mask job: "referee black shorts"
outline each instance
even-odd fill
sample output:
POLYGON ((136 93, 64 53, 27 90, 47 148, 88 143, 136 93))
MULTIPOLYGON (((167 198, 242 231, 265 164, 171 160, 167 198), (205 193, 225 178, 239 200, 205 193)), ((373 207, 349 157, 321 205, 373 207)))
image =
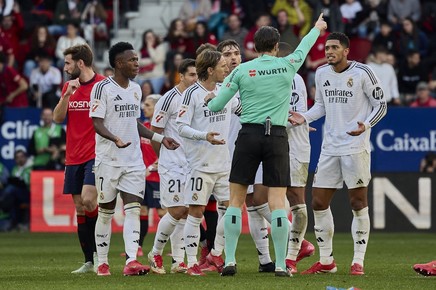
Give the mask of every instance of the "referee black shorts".
POLYGON ((263 162, 263 185, 270 187, 285 187, 290 186, 290 175, 289 152, 288 135, 285 127, 281 126, 272 126, 270 135, 266 137, 264 126, 259 124, 243 124, 238 136, 233 157, 230 178, 230 182, 246 185, 254 184, 255 175, 260 163, 263 162))

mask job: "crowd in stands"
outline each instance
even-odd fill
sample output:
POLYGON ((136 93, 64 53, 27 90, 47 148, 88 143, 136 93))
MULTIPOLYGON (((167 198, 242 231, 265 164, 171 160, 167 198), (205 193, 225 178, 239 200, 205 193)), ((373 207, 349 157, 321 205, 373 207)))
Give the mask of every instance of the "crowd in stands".
MULTIPOLYGON (((436 2, 430 0, 185 0, 180 10, 179 17, 171 20, 166 35, 158 35, 152 30, 143 31, 138 49, 140 69, 137 81, 142 85, 143 99, 152 94, 163 94, 179 82, 178 65, 183 58, 195 58, 195 51, 202 43, 216 44, 223 40, 234 39, 239 43, 244 61, 257 57, 253 40, 256 29, 264 25, 273 25, 281 32, 281 40, 295 47, 322 12, 329 29, 320 36, 310 52, 300 73, 304 77, 308 89, 309 107, 314 103, 314 75, 317 68, 326 63, 324 52, 325 40, 330 31, 344 32, 351 38, 351 50, 358 54, 348 57, 370 64, 382 82, 389 106, 436 107, 436 2)), ((113 0, 32 0, 1 0, 0 8, 0 107, 4 109, 30 107, 53 109, 59 100, 61 87, 66 80, 63 71, 63 50, 73 45, 87 42, 95 48, 102 45, 95 57, 101 58, 101 52, 108 47, 113 23, 113 0)), ((12 177, 12 186, 21 193, 29 189, 27 173, 27 155, 33 156, 32 160, 44 160, 47 164, 34 164, 34 169, 62 169, 62 149, 64 145, 58 136, 44 145, 45 150, 37 147, 42 144, 33 138, 27 152, 15 152, 16 168, 8 175, 0 163, 0 198, 10 189, 7 176, 12 177), (44 156, 38 159, 41 149, 44 156)), ((140 0, 120 1, 121 27, 131 17, 138 17, 140 0)), ((54 124, 45 124, 46 128, 43 135, 51 134, 54 124)), ((112 68, 106 68, 102 73, 107 76, 113 74, 112 68)), ((0 218, 6 211, 0 208, 0 218)), ((20 205, 26 198, 17 201, 20 205)), ((8 203, 1 201, 2 206, 8 203)))

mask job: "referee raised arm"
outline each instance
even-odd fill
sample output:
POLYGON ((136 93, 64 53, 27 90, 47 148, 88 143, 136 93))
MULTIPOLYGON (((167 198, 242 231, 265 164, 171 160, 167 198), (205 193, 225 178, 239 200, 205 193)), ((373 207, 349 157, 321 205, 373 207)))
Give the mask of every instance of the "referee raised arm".
POLYGON ((269 187, 268 198, 269 206, 272 212, 271 231, 274 244, 276 261, 276 276, 292 276, 286 270, 285 261, 289 228, 285 204, 286 187, 290 185, 289 151, 286 127, 288 116, 290 91, 293 78, 295 74, 302 65, 307 54, 322 30, 326 29, 327 25, 321 13, 315 26, 303 39, 295 51, 291 54, 281 58, 276 57, 280 36, 279 32, 275 28, 268 26, 261 27, 256 33, 254 39, 256 49, 259 54, 258 58, 240 65, 226 78, 218 95, 214 98, 206 97, 205 101, 211 111, 220 111, 239 89, 242 108, 241 122, 242 128, 239 133, 232 162, 230 177, 230 205, 224 217, 226 265, 222 272, 222 276, 230 276, 236 274, 236 262, 235 255, 238 239, 241 232, 241 208, 245 200, 248 185, 254 183, 255 174, 260 163, 263 162, 263 184, 269 187))

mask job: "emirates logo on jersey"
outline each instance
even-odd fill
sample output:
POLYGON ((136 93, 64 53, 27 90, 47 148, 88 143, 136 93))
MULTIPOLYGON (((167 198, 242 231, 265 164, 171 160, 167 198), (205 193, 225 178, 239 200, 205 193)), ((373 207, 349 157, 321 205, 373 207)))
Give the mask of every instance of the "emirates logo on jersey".
POLYGON ((256 76, 256 70, 249 70, 249 76, 252 77, 256 76))

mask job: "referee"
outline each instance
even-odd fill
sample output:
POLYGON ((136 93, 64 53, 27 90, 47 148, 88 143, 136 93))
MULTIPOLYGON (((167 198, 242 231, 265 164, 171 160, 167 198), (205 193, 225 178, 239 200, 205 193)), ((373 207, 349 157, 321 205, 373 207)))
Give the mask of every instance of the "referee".
POLYGON ((322 30, 326 30, 327 26, 321 13, 313 29, 304 37, 294 53, 282 58, 276 58, 280 38, 280 34, 275 28, 268 26, 261 27, 256 33, 254 39, 256 49, 259 55, 257 59, 241 64, 225 79, 218 96, 209 95, 204 99, 211 111, 220 111, 239 89, 242 108, 241 122, 242 127, 239 133, 233 158, 230 176, 230 205, 224 217, 226 262, 221 276, 233 276, 236 272, 236 262, 235 255, 238 239, 241 232, 241 208, 245 200, 248 185, 254 183, 255 174, 260 163, 263 162, 263 184, 269 187, 268 202, 272 213, 271 230, 275 251, 276 263, 275 276, 292 276, 286 271, 285 261, 288 237, 288 220, 285 208, 286 189, 290 184, 289 152, 288 139, 286 129, 289 107, 289 99, 292 81, 294 76, 303 63, 306 56, 322 30))

